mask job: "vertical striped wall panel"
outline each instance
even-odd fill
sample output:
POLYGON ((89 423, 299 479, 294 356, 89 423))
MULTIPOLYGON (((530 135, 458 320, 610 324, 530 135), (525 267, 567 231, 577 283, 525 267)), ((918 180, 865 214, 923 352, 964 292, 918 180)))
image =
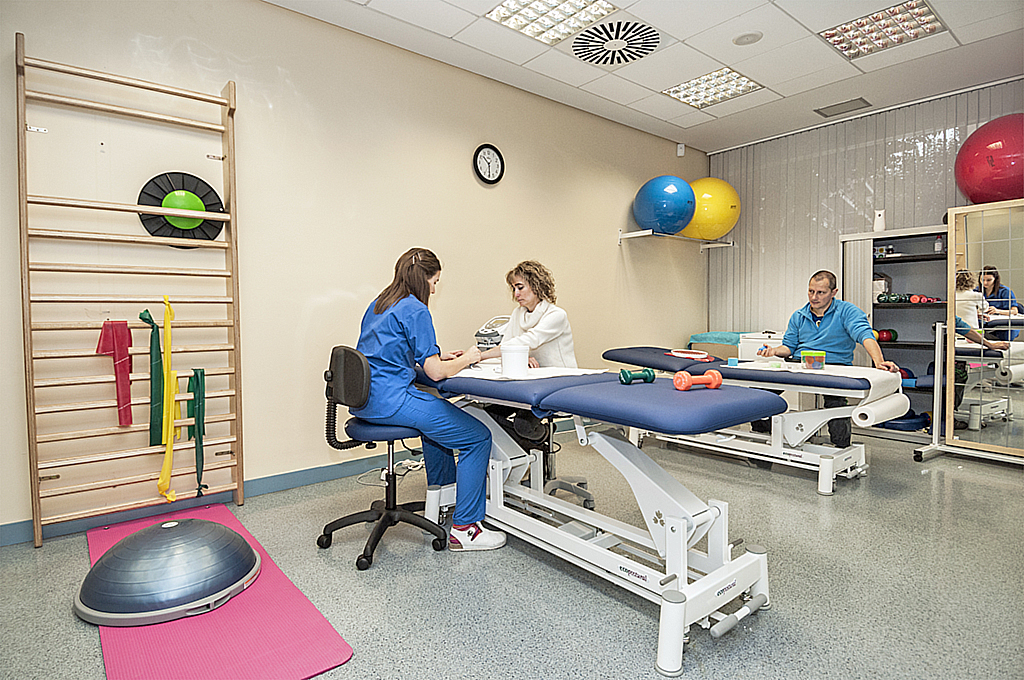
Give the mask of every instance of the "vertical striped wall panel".
POLYGON ((817 269, 841 270, 840 235, 871 230, 875 210, 885 209, 888 229, 940 225, 947 208, 968 204, 955 185, 953 166, 959 146, 978 126, 1003 115, 1024 111, 1024 80, 1016 80, 853 119, 709 156, 711 175, 728 181, 739 193, 742 207, 739 222, 730 235, 736 246, 708 250, 709 330, 755 331, 784 329, 791 312, 806 303, 806 281, 817 269))

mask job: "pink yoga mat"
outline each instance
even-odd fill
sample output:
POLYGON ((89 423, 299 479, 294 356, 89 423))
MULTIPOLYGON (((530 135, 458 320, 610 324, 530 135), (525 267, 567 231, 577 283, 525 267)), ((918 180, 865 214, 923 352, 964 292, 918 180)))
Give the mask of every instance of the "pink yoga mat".
POLYGON ((185 510, 90 530, 87 534, 91 564, 95 563, 106 551, 120 540, 146 527, 172 519, 199 518, 219 523, 241 534, 261 556, 261 573, 252 585, 222 606, 205 614, 154 625, 135 627, 99 627, 102 650, 108 680, 188 680, 301 679, 310 678, 346 662, 352 655, 352 650, 323 616, 271 559, 263 548, 223 504, 185 510))

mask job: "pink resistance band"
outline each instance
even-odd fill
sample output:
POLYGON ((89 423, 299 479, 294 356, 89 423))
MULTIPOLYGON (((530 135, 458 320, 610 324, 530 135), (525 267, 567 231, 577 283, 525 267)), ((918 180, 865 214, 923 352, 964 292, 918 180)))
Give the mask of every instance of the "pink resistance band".
POLYGON ((96 353, 113 357, 117 407, 119 426, 128 426, 132 425, 130 374, 132 369, 132 359, 129 353, 129 348, 131 344, 131 334, 128 327, 127 321, 108 321, 103 322, 96 353))

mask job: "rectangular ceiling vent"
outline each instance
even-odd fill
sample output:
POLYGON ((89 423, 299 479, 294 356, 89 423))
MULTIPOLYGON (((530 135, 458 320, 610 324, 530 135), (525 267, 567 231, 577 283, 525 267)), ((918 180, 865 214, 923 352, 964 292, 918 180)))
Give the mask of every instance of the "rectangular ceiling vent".
POLYGON ((823 117, 828 118, 871 107, 872 105, 863 98, 858 98, 835 104, 818 109, 813 110, 823 117))

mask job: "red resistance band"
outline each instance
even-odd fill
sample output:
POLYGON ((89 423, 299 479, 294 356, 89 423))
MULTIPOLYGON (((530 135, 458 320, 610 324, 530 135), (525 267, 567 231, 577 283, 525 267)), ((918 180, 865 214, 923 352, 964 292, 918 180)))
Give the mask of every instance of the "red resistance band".
POLYGON ((132 425, 130 374, 132 370, 132 358, 129 353, 128 349, 131 345, 131 334, 126 321, 108 321, 103 323, 96 351, 97 354, 112 356, 115 380, 118 417, 119 425, 123 427, 132 425))

